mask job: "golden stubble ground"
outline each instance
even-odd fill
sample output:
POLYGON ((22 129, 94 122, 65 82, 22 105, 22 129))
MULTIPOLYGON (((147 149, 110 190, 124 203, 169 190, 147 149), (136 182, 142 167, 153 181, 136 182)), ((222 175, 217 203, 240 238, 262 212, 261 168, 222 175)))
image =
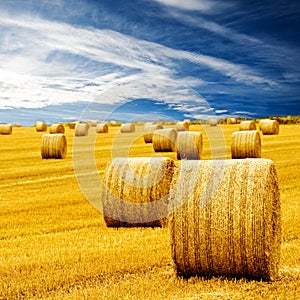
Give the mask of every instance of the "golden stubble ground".
MULTIPOLYGON (((74 172, 72 147, 74 131, 66 127, 66 135, 69 149, 65 160, 42 160, 40 153, 41 133, 36 132, 34 127, 14 128, 11 136, 0 136, 0 299, 262 299, 300 299, 300 125, 281 125, 279 135, 271 136, 262 136, 262 157, 272 159, 275 163, 278 173, 282 207, 282 249, 279 279, 273 283, 222 278, 200 278, 194 277, 187 280, 176 277, 173 267, 167 228, 106 228, 102 214, 86 199, 79 186, 74 172)), ((145 144, 142 136, 134 138, 142 132, 142 124, 136 134, 118 135, 119 127, 110 127, 108 134, 93 135, 96 140, 93 150, 96 165, 101 177, 108 162, 117 155, 136 157, 162 155, 176 159, 176 153, 155 154, 151 144, 145 144)), ((222 125, 221 129, 195 125, 191 125, 190 130, 201 131, 203 135, 203 159, 230 157, 231 132, 238 130, 238 125, 222 125)), ((77 149, 83 158, 91 153, 84 136, 77 149)))

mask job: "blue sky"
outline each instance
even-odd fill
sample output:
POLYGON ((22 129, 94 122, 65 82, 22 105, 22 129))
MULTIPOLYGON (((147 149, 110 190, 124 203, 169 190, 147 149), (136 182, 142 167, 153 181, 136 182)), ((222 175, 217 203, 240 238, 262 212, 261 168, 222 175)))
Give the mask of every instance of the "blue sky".
POLYGON ((215 116, 222 118, 229 116, 256 117, 275 115, 300 114, 299 92, 300 68, 300 1, 186 0, 134 0, 130 1, 110 0, 95 1, 83 0, 9 0, 0 2, 0 122, 19 122, 24 125, 33 125, 38 118, 49 122, 75 120, 80 118, 129 120, 177 119, 190 118, 200 119, 215 116))

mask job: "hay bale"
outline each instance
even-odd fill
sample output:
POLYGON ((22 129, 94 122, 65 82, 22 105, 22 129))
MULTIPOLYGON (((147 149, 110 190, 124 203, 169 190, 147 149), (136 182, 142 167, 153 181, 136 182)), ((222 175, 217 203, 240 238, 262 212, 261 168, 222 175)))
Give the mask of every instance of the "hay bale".
POLYGON ((108 133, 108 125, 105 123, 99 123, 98 125, 97 123, 96 129, 96 133, 108 133))
POLYGON ((11 135, 12 133, 12 124, 8 123, 9 124, 0 124, 0 134, 3 135, 11 135))
POLYGON ((90 126, 91 127, 96 127, 98 123, 99 122, 95 120, 91 120, 90 122, 89 120, 90 126))
POLYGON ((47 125, 42 121, 37 121, 35 127, 36 127, 36 131, 39 132, 43 132, 47 131, 47 125))
POLYGON ((189 123, 187 121, 183 121, 181 122, 177 122, 176 125, 175 129, 178 131, 188 131, 189 129, 189 123))
POLYGON ((258 131, 250 130, 248 131, 243 131, 235 132, 232 134, 231 143, 231 154, 233 159, 254 158, 260 158, 261 156, 261 140, 260 135, 258 131))
POLYGON ((156 124, 153 122, 147 122, 145 123, 144 124, 144 130, 146 130, 148 126, 151 126, 156 124))
POLYGON ((120 123, 119 123, 115 121, 109 121, 108 124, 108 126, 117 127, 115 126, 120 126, 120 123))
POLYGON ((110 163, 106 169, 104 182, 105 188, 102 194, 102 202, 104 217, 107 227, 152 227, 157 226, 161 227, 167 224, 166 217, 168 213, 167 201, 175 165, 173 160, 169 158, 158 157, 152 158, 116 158, 110 163))
POLYGON ((177 159, 185 159, 196 160, 201 159, 202 147, 202 134, 199 132, 178 132, 176 141, 176 145, 177 159))
POLYGON ((226 123, 227 125, 236 124, 237 122, 236 118, 230 117, 232 118, 227 118, 226 123))
POLYGON ((277 277, 280 257, 281 230, 280 217, 280 199, 276 169, 272 161, 267 159, 247 159, 243 160, 182 161, 173 178, 169 203, 170 212, 174 212, 169 219, 169 229, 171 240, 172 256, 174 261, 177 274, 185 277, 196 276, 210 276, 243 277, 254 279, 272 280, 277 277), (182 204, 178 210, 178 203, 182 204))
POLYGON ((279 124, 277 120, 276 120, 263 119, 259 121, 259 127, 263 134, 266 135, 275 135, 279 134, 279 124))
POLYGON ((75 136, 86 136, 88 135, 89 125, 86 123, 77 123, 75 127, 75 136))
POLYGON ((120 132, 123 133, 131 133, 135 132, 135 125, 132 123, 125 123, 121 125, 120 132))
POLYGON ((64 134, 59 133, 57 134, 45 134, 42 136, 41 149, 41 155, 43 159, 55 158, 56 159, 62 159, 66 157, 67 151, 67 142, 66 138, 64 134))
POLYGON ((75 127, 77 123, 78 122, 72 122, 68 123, 69 130, 70 129, 75 129, 75 127))
POLYGON ((156 130, 165 128, 161 125, 157 124, 150 124, 152 125, 144 126, 144 131, 145 131, 144 135, 144 139, 145 143, 152 143, 153 133, 156 130))
POLYGON ((57 134, 59 133, 64 134, 65 132, 65 128, 63 124, 52 124, 49 129, 49 133, 52 134, 57 134))
POLYGON ((239 128, 240 131, 256 130, 256 124, 254 120, 248 120, 246 121, 241 121, 239 128))
POLYGON ((217 126, 218 124, 218 120, 216 119, 209 119, 208 122, 209 125, 212 126, 217 126))
POLYGON ((154 131, 153 133, 152 140, 153 148, 155 152, 173 152, 177 149, 175 149, 175 144, 177 136, 177 131, 174 129, 170 128, 166 128, 164 129, 159 129, 154 131))
POLYGON ((16 122, 15 124, 14 122, 14 127, 22 127, 22 125, 20 123, 16 122))

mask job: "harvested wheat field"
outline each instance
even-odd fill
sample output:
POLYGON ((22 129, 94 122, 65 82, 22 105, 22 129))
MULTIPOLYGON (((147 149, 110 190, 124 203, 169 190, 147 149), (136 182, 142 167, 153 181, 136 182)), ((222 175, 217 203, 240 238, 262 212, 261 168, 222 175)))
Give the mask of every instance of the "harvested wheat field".
MULTIPOLYGON (((273 161, 277 171, 281 208, 281 249, 277 280, 269 282, 235 277, 233 271, 228 278, 226 272, 205 277, 195 276, 188 279, 178 276, 173 261, 168 227, 142 228, 108 228, 105 223, 103 214, 96 209, 81 191, 78 183, 88 183, 89 174, 94 172, 88 163, 89 157, 93 156, 98 180, 105 178, 104 170, 116 155, 123 154, 130 157, 167 157, 179 163, 175 152, 154 152, 153 145, 145 143, 143 125, 137 125, 134 133, 119 134, 120 127, 110 127, 109 132, 102 136, 91 129, 87 136, 79 137, 74 134, 74 130, 66 126, 64 134, 68 143, 68 150, 64 159, 41 159, 41 140, 44 132, 37 132, 35 127, 13 127, 13 135, 0 135, 0 214, 0 299, 265 299, 300 299, 300 125, 280 125, 280 135, 261 135, 261 157, 273 161), (74 173, 74 168, 82 167, 82 174, 74 173), (73 157, 80 159, 78 163, 74 165, 73 157), (77 148, 72 149, 77 142, 77 148)), ((201 132, 203 139, 201 161, 213 159, 231 159, 231 139, 232 133, 239 130, 239 124, 211 126, 207 124, 202 126, 190 124, 190 131, 201 132)), ((254 251, 264 249, 246 244, 246 251, 254 251)), ((250 176, 246 169, 236 166, 242 176, 250 176)), ((233 178, 239 184, 238 175, 226 173, 227 179, 233 178)), ((251 264, 255 270, 264 269, 263 261, 256 266, 251 264)), ((229 254, 221 253, 218 262, 229 254)), ((97 203, 97 191, 95 187, 95 200, 97 203)), ((238 251, 234 257, 239 262, 238 251)), ((226 260, 225 268, 231 268, 226 260)), ((253 262, 245 261, 245 266, 253 262)), ((264 192, 262 187, 257 193, 264 192)), ((249 223, 256 227, 258 223, 249 223)), ((223 249, 237 250, 229 247, 223 249)))

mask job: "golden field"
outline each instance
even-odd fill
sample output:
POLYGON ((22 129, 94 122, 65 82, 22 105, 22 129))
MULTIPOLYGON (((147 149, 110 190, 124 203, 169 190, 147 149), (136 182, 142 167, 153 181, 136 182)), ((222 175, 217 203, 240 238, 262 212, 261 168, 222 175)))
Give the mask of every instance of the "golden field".
MULTIPOLYGON (((280 277, 276 282, 264 282, 241 279, 214 278, 210 279, 194 277, 186 280, 176 276, 173 266, 167 228, 106 228, 102 215, 86 198, 79 187, 76 175, 81 165, 83 173, 87 173, 85 161, 92 158, 101 177, 107 164, 115 156, 155 156, 152 144, 145 144, 141 135, 143 127, 141 124, 134 133, 118 135, 119 127, 109 127, 109 133, 95 135, 93 126, 88 137, 79 137, 73 154, 74 131, 66 126, 66 136, 68 144, 68 152, 66 158, 61 160, 41 158, 40 147, 42 132, 36 132, 35 127, 14 127, 12 135, 0 135, 0 299, 262 299, 300 299, 300 125, 280 125, 279 135, 262 136, 262 157, 272 159, 277 167, 281 197, 282 215, 282 239, 280 277), (74 172, 74 157, 78 157, 75 164, 78 168, 74 172), (93 148, 89 145, 95 140, 93 148)), ((203 132, 204 138, 202 159, 224 158, 223 147, 226 157, 230 160, 230 145, 232 132, 237 131, 239 125, 222 125, 216 129, 198 125, 192 125, 189 130, 203 132), (207 129, 209 140, 203 129, 207 129)), ((176 153, 164 153, 163 155, 176 159, 176 153)))

